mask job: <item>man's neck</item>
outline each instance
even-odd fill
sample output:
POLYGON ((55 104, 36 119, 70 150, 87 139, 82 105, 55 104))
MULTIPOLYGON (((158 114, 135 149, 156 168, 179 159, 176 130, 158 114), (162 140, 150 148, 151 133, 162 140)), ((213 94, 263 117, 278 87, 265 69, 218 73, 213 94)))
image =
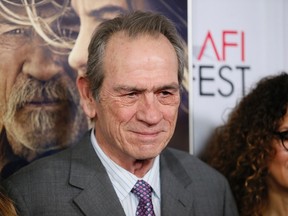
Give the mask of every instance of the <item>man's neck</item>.
POLYGON ((149 159, 147 160, 137 160, 134 162, 131 170, 127 170, 129 171, 139 178, 141 178, 150 170, 153 165, 154 159, 149 159))

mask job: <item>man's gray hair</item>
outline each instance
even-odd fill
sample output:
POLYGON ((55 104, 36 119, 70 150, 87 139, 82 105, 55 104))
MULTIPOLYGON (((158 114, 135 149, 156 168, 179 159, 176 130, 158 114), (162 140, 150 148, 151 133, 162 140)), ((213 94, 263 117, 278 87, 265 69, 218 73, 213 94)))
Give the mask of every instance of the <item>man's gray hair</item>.
POLYGON ((178 80, 180 85, 182 84, 185 62, 185 52, 181 37, 180 37, 174 24, 165 16, 157 13, 149 12, 136 11, 129 13, 120 15, 113 19, 102 22, 95 30, 89 45, 88 52, 88 57, 87 70, 85 76, 89 83, 91 92, 96 100, 99 100, 99 96, 104 77, 103 60, 106 46, 110 38, 117 32, 123 32, 133 39, 141 34, 148 34, 152 36, 159 36, 160 33, 167 38, 173 46, 178 59, 178 80))

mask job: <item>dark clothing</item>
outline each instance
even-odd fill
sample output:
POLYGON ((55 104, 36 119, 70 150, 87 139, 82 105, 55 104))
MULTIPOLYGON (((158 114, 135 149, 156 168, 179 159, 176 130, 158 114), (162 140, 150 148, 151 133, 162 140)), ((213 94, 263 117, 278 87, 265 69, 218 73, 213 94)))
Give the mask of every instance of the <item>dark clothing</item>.
MULTIPOLYGON (((90 133, 87 133, 80 143, 59 153, 53 155, 36 161, 22 169, 4 181, 3 185, 11 198, 15 201, 16 205, 21 216, 58 216, 74 216, 79 215, 104 216, 126 216, 107 173, 96 153, 90 141, 90 133)), ((219 173, 190 154, 174 149, 168 148, 161 153, 160 160, 161 202, 161 214, 164 216, 176 215, 187 216, 238 216, 236 206, 226 179, 219 173)))

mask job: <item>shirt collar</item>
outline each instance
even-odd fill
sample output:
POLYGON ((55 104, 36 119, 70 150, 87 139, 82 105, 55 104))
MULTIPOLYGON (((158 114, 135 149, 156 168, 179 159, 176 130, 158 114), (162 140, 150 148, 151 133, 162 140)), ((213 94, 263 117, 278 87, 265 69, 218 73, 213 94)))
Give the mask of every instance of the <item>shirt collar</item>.
MULTIPOLYGON (((92 144, 96 153, 100 159, 107 172, 109 176, 113 186, 120 200, 122 200, 129 195, 133 187, 139 178, 134 175, 117 164, 106 155, 102 150, 98 144, 94 134, 94 129, 93 129, 90 137, 92 144)), ((160 177, 159 154, 155 159, 153 165, 149 171, 145 175, 142 179, 151 185, 154 194, 160 199, 160 177)))

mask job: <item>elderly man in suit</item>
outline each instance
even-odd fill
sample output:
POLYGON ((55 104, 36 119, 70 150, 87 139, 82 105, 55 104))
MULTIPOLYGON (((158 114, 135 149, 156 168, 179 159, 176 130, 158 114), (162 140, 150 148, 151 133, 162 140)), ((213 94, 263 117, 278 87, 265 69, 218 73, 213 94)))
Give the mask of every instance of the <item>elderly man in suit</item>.
POLYGON ((175 27, 166 17, 154 13, 136 11, 104 22, 97 27, 89 46, 88 67, 86 73, 78 76, 77 83, 82 102, 82 106, 86 114, 94 123, 94 128, 86 134, 80 143, 55 155, 39 160, 18 172, 4 182, 4 186, 10 196, 15 202, 20 215, 59 215, 63 216, 84 215, 152 215, 162 215, 231 216, 238 215, 234 200, 227 182, 223 176, 188 153, 168 148, 167 145, 174 132, 180 100, 181 83, 183 78, 184 56, 184 49, 175 27))

